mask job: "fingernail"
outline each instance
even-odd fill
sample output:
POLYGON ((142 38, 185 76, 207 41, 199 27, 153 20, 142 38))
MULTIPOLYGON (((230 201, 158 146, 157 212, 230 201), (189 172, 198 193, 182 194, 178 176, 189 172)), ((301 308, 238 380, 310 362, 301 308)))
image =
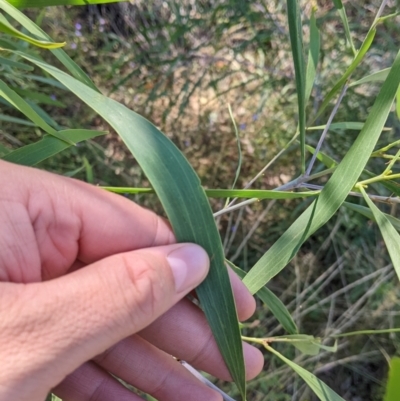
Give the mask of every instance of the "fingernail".
POLYGON ((186 244, 175 249, 170 253, 168 254, 167 259, 170 265, 174 277, 176 292, 178 293, 191 290, 199 284, 204 279, 208 272, 209 266, 209 259, 207 254, 204 249, 197 245, 191 244, 186 244))

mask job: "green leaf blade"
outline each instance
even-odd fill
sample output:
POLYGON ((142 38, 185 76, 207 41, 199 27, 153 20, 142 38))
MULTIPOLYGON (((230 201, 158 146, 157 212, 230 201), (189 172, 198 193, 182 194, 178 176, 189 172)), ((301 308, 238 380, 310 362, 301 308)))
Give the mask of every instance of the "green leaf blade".
MULTIPOLYGON (((20 11, 7 1, 5 0, 0 0, 0 8, 6 13, 14 19, 26 29, 41 40, 46 41, 51 41, 51 38, 39 27, 20 11)), ((61 49, 60 48, 56 49, 49 49, 68 70, 73 76, 79 80, 92 88, 93 90, 98 91, 97 87, 95 85, 83 70, 61 49)))
MULTIPOLYGON (((24 146, 16 150, 6 154, 2 159, 11 162, 27 166, 33 166, 53 156, 70 147, 70 144, 55 137, 50 135, 45 135, 41 140, 35 143, 24 146)), ((108 133, 104 132, 80 129, 73 129, 69 130, 65 130, 60 133, 69 138, 71 142, 76 143, 90 139, 108 133)))
POLYGON ((392 66, 391 70, 376 99, 362 130, 342 161, 337 167, 318 197, 273 245, 252 268, 243 281, 252 293, 256 292, 285 267, 295 255, 305 240, 330 219, 345 200, 348 194, 356 183, 371 154, 383 128, 392 106, 400 80, 400 51, 392 66))
MULTIPOLYGON (((357 204, 346 202, 345 201, 342 205, 348 209, 355 211, 360 214, 376 222, 376 220, 373 213, 372 213, 371 209, 357 204)), ((394 218, 396 217, 386 214, 384 214, 385 216, 390 222, 397 231, 400 231, 400 219, 394 218)))
POLYGON ((320 33, 316 23, 315 13, 315 9, 313 7, 310 20, 310 40, 308 60, 307 64, 305 80, 305 104, 307 103, 310 97, 316 74, 319 57, 320 49, 320 33))
POLYGON ((61 140, 62 140, 71 145, 75 145, 69 138, 64 136, 62 133, 58 132, 53 128, 47 124, 47 123, 32 107, 32 106, 21 97, 4 82, 5 81, 0 80, 0 96, 4 98, 8 102, 22 113, 32 121, 36 125, 41 128, 50 135, 54 136, 61 140))
POLYGON ((113 100, 104 96, 72 77, 54 67, 26 55, 20 55, 46 71, 59 81, 104 118, 119 134, 142 168, 157 194, 166 212, 179 242, 193 242, 202 246, 210 256, 211 264, 210 271, 206 279, 196 290, 200 301, 226 365, 242 396, 245 400, 245 374, 242 344, 235 304, 227 270, 224 264, 224 255, 220 237, 207 198, 196 174, 183 155, 168 138, 146 119, 113 100))
POLYGON ((360 190, 365 200, 372 212, 383 237, 391 259, 394 268, 399 279, 400 279, 400 235, 395 229, 388 218, 380 211, 370 199, 363 188, 361 186, 360 190))
POLYGON ((352 62, 340 79, 336 83, 333 87, 325 97, 316 116, 314 117, 314 121, 319 117, 329 104, 333 98, 341 89, 345 85, 347 80, 350 76, 355 70, 364 58, 366 54, 371 46, 375 37, 376 31, 375 24, 369 31, 360 49, 355 56, 354 60, 352 62))
POLYGON ((361 85, 367 83, 384 81, 387 77, 390 71, 390 67, 385 69, 381 70, 362 78, 349 84, 349 88, 350 87, 361 85))
POLYGON ((281 354, 270 346, 266 345, 266 349, 280 358, 284 362, 289 366, 302 378, 313 391, 321 401, 346 401, 341 397, 322 381, 314 375, 298 365, 288 359, 281 354))
POLYGON ((400 383, 399 379, 400 375, 400 358, 395 357, 391 360, 390 364, 389 379, 386 387, 386 391, 384 401, 396 401, 399 399, 400 389, 400 383))
MULTIPOLYGON (((256 294, 270 310, 282 326, 289 334, 298 334, 298 328, 289 312, 285 306, 279 298, 270 290, 266 287, 262 287, 256 294)), ((238 276, 242 279, 246 276, 246 272, 241 269, 228 260, 226 260, 227 263, 238 276)))
POLYGON ((36 39, 24 34, 13 27, 0 12, 0 31, 19 39, 23 40, 38 47, 49 49, 54 49, 62 47, 66 44, 65 42, 61 43, 56 43, 43 40, 43 41, 36 39))
POLYGON ((52 6, 84 6, 98 4, 105 4, 119 2, 122 0, 8 0, 10 4, 11 4, 15 7, 20 8, 26 8, 31 7, 40 8, 52 6))
POLYGON ((296 86, 298 102, 299 124, 301 155, 301 169, 303 173, 305 170, 305 127, 306 123, 305 102, 305 83, 306 79, 305 72, 305 63, 303 43, 302 24, 300 14, 300 8, 298 0, 287 0, 287 9, 289 28, 289 33, 295 71, 296 86))
POLYGON ((334 5, 338 12, 344 26, 345 31, 346 39, 354 55, 356 55, 357 51, 356 50, 352 39, 349 25, 345 9, 341 0, 333 0, 334 5))

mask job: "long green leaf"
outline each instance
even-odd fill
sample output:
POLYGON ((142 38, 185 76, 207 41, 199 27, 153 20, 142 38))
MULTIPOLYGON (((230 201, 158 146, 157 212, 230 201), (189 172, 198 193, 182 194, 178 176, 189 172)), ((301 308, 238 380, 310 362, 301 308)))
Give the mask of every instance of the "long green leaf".
POLYGON ((294 334, 292 335, 283 336, 269 337, 267 340, 268 343, 279 342, 283 342, 291 344, 295 347, 301 352, 307 355, 311 355, 315 356, 322 350, 330 352, 337 352, 337 340, 333 346, 328 346, 321 343, 321 338, 317 338, 311 335, 301 334, 294 334))
POLYGON ((299 2, 298 0, 287 0, 287 9, 289 29, 290 39, 294 65, 298 103, 299 123, 301 157, 301 169, 303 173, 305 170, 305 126, 306 122, 305 103, 305 83, 306 79, 305 74, 305 62, 304 55, 302 27, 299 2))
POLYGON ((30 74, 28 74, 24 76, 26 79, 44 83, 51 86, 59 88, 63 90, 66 90, 66 88, 61 84, 57 81, 51 78, 47 78, 43 76, 41 76, 30 74))
POLYGON ((346 82, 347 80, 364 58, 366 54, 373 42, 376 32, 376 24, 374 24, 369 31, 365 39, 351 64, 350 65, 342 76, 333 87, 325 97, 323 102, 316 116, 314 117, 314 121, 319 117, 328 105, 332 99, 340 90, 346 82))
MULTIPOLYGON (((33 166, 54 155, 70 147, 71 145, 51 135, 45 135, 41 140, 35 143, 24 146, 16 150, 6 154, 2 159, 4 160, 22 165, 33 166)), ((96 131, 80 129, 72 129, 61 131, 64 136, 68 137, 73 144, 106 134, 108 132, 100 131, 96 131)))
POLYGON ((321 401, 346 401, 341 397, 322 381, 314 375, 285 357, 273 348, 265 344, 266 349, 278 357, 295 371, 307 384, 317 396, 321 401))
POLYGON ((344 26, 345 31, 346 39, 354 55, 356 55, 357 52, 355 48, 354 44, 352 40, 350 29, 345 9, 341 0, 333 0, 334 5, 338 12, 344 26))
MULTIPOLYGON (((324 165, 330 169, 335 167, 338 163, 333 159, 327 155, 323 152, 319 151, 317 157, 317 159, 321 161, 324 165)), ((400 185, 394 181, 388 180, 380 181, 380 184, 385 187, 395 195, 400 196, 400 185)), ((372 178, 377 175, 368 170, 364 169, 363 174, 369 176, 367 177, 372 178)), ((310 151, 310 153, 314 154, 315 150, 312 146, 306 145, 306 149, 310 151)), ((374 153, 381 151, 376 151, 370 156, 373 157, 374 153)), ((379 156, 374 156, 377 157, 379 156)))
POLYGON ((0 47, 4 48, 5 49, 16 50, 20 49, 18 47, 18 43, 14 41, 10 40, 8 40, 8 37, 0 37, 0 47))
POLYGON ((400 373, 400 358, 395 357, 390 361, 389 379, 386 386, 386 391, 384 401, 398 401, 400 393, 400 379, 399 381, 400 373))
MULTIPOLYGON (((394 181, 388 180, 382 180, 384 181, 380 181, 380 185, 384 186, 386 188, 395 195, 400 197, 400 184, 394 181)), ((376 176, 377 175, 370 171, 365 169, 363 172, 363 174, 364 174, 370 178, 372 178, 376 176)))
MULTIPOLYGON (((333 123, 329 125, 329 130, 341 129, 350 130, 360 130, 363 128, 364 124, 363 122, 336 122, 338 123, 333 123)), ((320 130, 324 129, 327 125, 321 125, 317 126, 307 127, 307 130, 320 130)), ((388 127, 384 127, 382 131, 388 131, 392 129, 393 128, 388 127)))
POLYGON ((13 90, 7 86, 7 85, 4 81, 0 80, 0 96, 4 98, 8 102, 30 119, 31 121, 50 135, 54 136, 61 140, 62 140, 71 145, 75 145, 70 140, 61 133, 58 132, 44 121, 44 120, 28 103, 13 90))
POLYGON ((332 337, 336 338, 340 338, 359 335, 376 335, 383 334, 400 333, 400 328, 391 328, 389 329, 369 329, 356 331, 337 334, 332 335, 332 337))
POLYGON ((7 0, 15 7, 20 8, 37 7, 41 8, 51 6, 82 6, 98 4, 103 4, 119 2, 127 0, 7 0))
MULTIPOLYGON (((329 169, 336 167, 338 163, 332 158, 323 152, 319 151, 317 155, 317 159, 319 160, 329 169)), ((312 154, 314 154, 316 151, 317 150, 313 147, 309 145, 306 145, 306 149, 312 154)))
POLYGON ((32 99, 27 98, 26 101, 33 110, 49 125, 53 128, 59 131, 63 129, 40 105, 31 100, 32 99))
POLYGON ((10 35, 18 39, 20 39, 32 44, 38 47, 49 49, 55 49, 63 46, 66 44, 65 42, 61 43, 57 43, 46 41, 41 41, 24 34, 13 27, 7 20, 4 15, 0 13, 0 31, 10 35))
MULTIPOLYGON (((7 1, 5 0, 0 0, 0 9, 2 9, 10 16, 14 19, 20 24, 27 30, 41 40, 46 41, 51 41, 51 38, 39 27, 26 16, 7 1)), ((92 81, 78 65, 61 49, 52 49, 50 50, 58 59, 70 72, 73 76, 82 82, 89 86, 96 91, 100 92, 99 91, 92 81)))
POLYGON ((35 124, 30 121, 19 118, 8 116, 9 115, 0 114, 0 121, 2 121, 9 122, 15 124, 19 124, 34 127, 37 125, 35 124))
MULTIPOLYGON (((373 213, 372 213, 371 209, 360 205, 348 202, 344 202, 342 205, 348 209, 355 211, 360 214, 376 222, 376 220, 373 213)), ((383 215, 388 219, 391 224, 396 230, 400 231, 400 219, 398 219, 390 215, 386 214, 383 215)))
POLYGON ((306 71, 305 84, 305 104, 307 104, 311 94, 312 89, 315 79, 318 62, 319 58, 320 48, 320 33, 317 26, 316 21, 315 14, 315 10, 313 7, 310 20, 310 39, 308 59, 306 71))
POLYGON ((290 334, 296 334, 299 332, 297 326, 289 312, 286 307, 280 299, 267 287, 262 287, 256 294, 270 310, 271 312, 286 331, 290 334))
MULTIPOLYGON (((242 198, 275 199, 293 199, 317 196, 321 191, 296 192, 265 190, 252 190, 230 189, 205 189, 205 192, 208 197, 215 198, 225 198, 229 197, 242 198)), ((119 193, 137 194, 144 193, 151 193, 155 191, 150 188, 117 187, 102 187, 110 192, 119 193)))
MULTIPOLYGON (((285 306, 279 298, 270 290, 266 287, 262 287, 256 294, 270 310, 285 330, 290 334, 298 334, 298 329, 291 315, 285 306)), ((246 272, 241 269, 228 260, 226 260, 227 263, 238 276, 242 279, 246 276, 246 272)))
POLYGON ((7 148, 0 143, 0 157, 7 154, 8 153, 10 153, 10 149, 7 148))
POLYGON ((28 98, 33 100, 39 104, 43 104, 58 107, 64 108, 67 106, 62 102, 57 100, 53 100, 49 95, 17 87, 14 87, 14 86, 10 88, 16 92, 16 93, 25 98, 28 98))
POLYGON ((365 200, 372 212, 383 237, 391 259, 394 268, 396 272, 399 279, 400 279, 400 235, 395 229, 387 218, 375 205, 370 199, 366 193, 364 188, 360 187, 360 190, 365 200))
POLYGON ((106 120, 118 133, 143 169, 152 186, 155 190, 168 216, 178 241, 183 242, 193 242, 202 246, 209 254, 211 261, 210 271, 206 279, 197 289, 198 296, 215 338, 228 369, 239 389, 243 399, 245 399, 245 372, 241 338, 233 295, 227 270, 224 264, 224 255, 220 237, 207 199, 198 177, 183 155, 169 139, 147 120, 119 103, 96 92, 81 82, 58 69, 32 57, 19 53, 23 57, 45 70, 70 90, 106 120))
POLYGON ((349 87, 357 86, 363 84, 367 83, 374 82, 384 81, 389 73, 390 72, 390 68, 386 68, 386 69, 381 70, 362 78, 349 84, 349 87))
POLYGON ((231 188, 234 189, 236 185, 238 179, 240 175, 240 173, 242 162, 242 153, 240 140, 239 133, 236 122, 234 118, 232 110, 230 105, 228 105, 228 109, 232 123, 234 128, 237 145, 238 155, 238 165, 236 171, 234 180, 231 188))
POLYGON ((7 59, 9 58, 0 57, 0 65, 6 65, 15 68, 27 71, 32 71, 33 69, 33 67, 29 65, 24 64, 13 60, 7 59))
POLYGON ((368 160, 379 137, 391 109, 400 79, 400 51, 392 66, 391 70, 378 95, 363 128, 355 141, 324 187, 319 196, 306 210, 273 245, 253 267, 243 281, 253 294, 268 282, 271 278, 277 274, 290 262, 306 239, 329 220, 345 200, 348 194, 356 183, 368 160))

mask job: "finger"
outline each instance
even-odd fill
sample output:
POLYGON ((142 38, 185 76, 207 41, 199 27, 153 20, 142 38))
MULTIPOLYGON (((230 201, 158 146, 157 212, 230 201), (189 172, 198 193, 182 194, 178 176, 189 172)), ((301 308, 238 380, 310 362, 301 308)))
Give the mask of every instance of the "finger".
MULTIPOLYGON (((232 269, 228 268, 228 271, 235 300, 236 307, 239 320, 242 321, 249 319, 254 313, 256 309, 256 304, 255 300, 253 296, 248 290, 241 280, 237 275, 232 269)), ((67 272, 71 272, 79 269, 85 266, 82 262, 78 261, 73 264, 73 266, 67 272)))
POLYGON ((92 362, 88 362, 80 367, 70 375, 51 391, 64 401, 112 401, 116 400, 121 401, 143 401, 143 399, 126 388, 109 374, 92 362))
MULTIPOLYGON (((167 353, 173 355, 179 359, 183 359, 198 369, 209 373, 223 380, 232 380, 214 339, 203 312, 196 306, 186 299, 184 299, 155 321, 140 332, 139 335, 167 353), (159 333, 163 333, 162 337, 159 333)), ((246 379, 251 380, 261 372, 264 362, 262 353, 256 348, 247 343, 243 343, 243 347, 246 371, 246 379)))
POLYGON ((206 400, 211 401, 222 401, 222 397, 217 393, 202 383, 178 362, 169 355, 161 351, 140 337, 138 336, 132 336, 119 343, 111 349, 96 357, 94 361, 104 369, 119 377, 142 391, 151 395, 160 401, 173 401, 177 400, 194 401, 206 400))
POLYGON ((228 268, 228 271, 235 300, 236 307, 239 320, 242 321, 249 319, 254 313, 256 309, 256 302, 254 298, 247 288, 243 283, 237 274, 230 268, 228 268))
MULTIPOLYGON (((175 241, 169 224, 152 212, 141 207, 120 195, 113 194, 80 181, 34 169, 0 161, 0 185, 3 189, 0 201, 6 203, 7 209, 13 205, 23 205, 27 211, 37 239, 43 271, 54 271, 54 267, 62 264, 57 273, 49 276, 54 278, 64 273, 72 264, 76 258, 88 264, 114 254, 154 246, 169 244, 175 241)), ((18 238, 18 242, 24 242, 22 238, 18 238)))
POLYGON ((116 255, 100 261, 60 278, 43 283, 23 284, 2 284, 3 288, 11 289, 15 292, 12 303, 12 310, 0 323, 0 343, 9 345, 8 349, 2 351, 3 360, 16 361, 14 365, 7 370, 13 378, 22 381, 28 377, 27 386, 44 381, 50 381, 52 385, 59 383, 65 376, 87 361, 128 336, 142 329, 162 314, 204 279, 208 271, 209 261, 206 252, 197 245, 187 244, 175 244, 116 255))

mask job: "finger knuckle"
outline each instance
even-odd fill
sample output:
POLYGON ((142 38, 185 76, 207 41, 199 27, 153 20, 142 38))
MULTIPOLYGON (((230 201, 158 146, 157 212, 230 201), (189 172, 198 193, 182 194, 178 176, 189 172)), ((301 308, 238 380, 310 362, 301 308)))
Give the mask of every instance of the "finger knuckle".
POLYGON ((143 256, 134 260, 124 255, 121 255, 122 260, 122 264, 126 272, 124 281, 128 279, 130 290, 125 292, 125 301, 135 324, 139 319, 142 320, 154 316, 164 298, 166 284, 164 279, 160 273, 162 262, 159 258, 148 256, 143 256))

